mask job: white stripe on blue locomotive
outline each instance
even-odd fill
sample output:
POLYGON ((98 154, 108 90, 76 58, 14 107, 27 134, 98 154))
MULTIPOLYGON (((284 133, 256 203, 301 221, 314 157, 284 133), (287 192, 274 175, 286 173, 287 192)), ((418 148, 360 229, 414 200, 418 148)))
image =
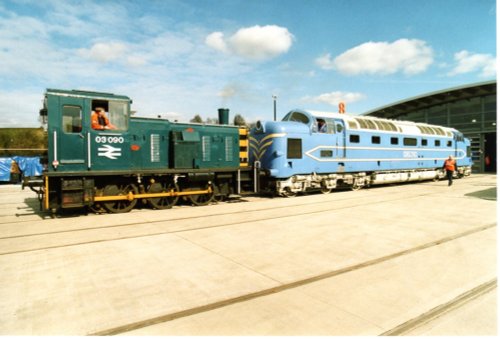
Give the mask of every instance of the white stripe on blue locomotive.
POLYGON ((456 150, 454 149, 422 148, 402 148, 380 147, 375 147, 335 146, 319 145, 305 152, 304 154, 313 159, 320 162, 340 162, 338 161, 347 162, 382 161, 413 161, 446 160, 450 154, 458 153, 453 157, 457 160, 466 158, 466 152, 461 149, 456 150), (313 154, 315 151, 328 150, 353 150, 376 151, 391 151, 389 152, 401 151, 403 155, 402 157, 395 157, 383 158, 379 156, 371 158, 355 158, 345 157, 339 158, 319 157, 313 154), (434 154, 419 157, 417 152, 438 152, 443 153, 438 156, 434 154))

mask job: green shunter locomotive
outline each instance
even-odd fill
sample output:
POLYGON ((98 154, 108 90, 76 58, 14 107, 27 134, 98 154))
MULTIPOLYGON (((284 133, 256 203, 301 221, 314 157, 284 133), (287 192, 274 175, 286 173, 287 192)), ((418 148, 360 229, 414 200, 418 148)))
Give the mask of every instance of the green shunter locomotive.
POLYGON ((127 96, 87 91, 48 89, 45 95, 44 104, 39 113, 47 123, 48 140, 46 166, 41 180, 26 183, 38 191, 43 209, 55 213, 60 209, 84 207, 96 212, 109 212, 116 213, 127 212, 134 208, 139 201, 157 209, 171 208, 180 198, 198 205, 207 204, 213 200, 221 200, 240 193, 242 186, 251 185, 252 169, 248 165, 248 142, 246 129, 228 125, 228 109, 219 109, 219 125, 176 123, 161 119, 134 117, 130 114, 131 99, 127 96), (100 109, 105 111, 111 127, 96 128, 95 123, 105 121, 93 116, 100 109))

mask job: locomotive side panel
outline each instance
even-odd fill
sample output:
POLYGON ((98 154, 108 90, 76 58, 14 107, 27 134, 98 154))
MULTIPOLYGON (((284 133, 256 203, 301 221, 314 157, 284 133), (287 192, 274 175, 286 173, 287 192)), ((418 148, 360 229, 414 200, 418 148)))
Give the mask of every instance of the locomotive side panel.
POLYGON ((169 166, 169 149, 170 145, 169 140, 171 125, 168 121, 136 118, 130 118, 130 161, 129 168, 136 170, 166 170, 169 166))
POLYGON ((171 168, 182 168, 205 169, 215 168, 233 170, 240 168, 239 153, 239 132, 237 127, 221 125, 179 124, 173 124, 171 132, 171 168))

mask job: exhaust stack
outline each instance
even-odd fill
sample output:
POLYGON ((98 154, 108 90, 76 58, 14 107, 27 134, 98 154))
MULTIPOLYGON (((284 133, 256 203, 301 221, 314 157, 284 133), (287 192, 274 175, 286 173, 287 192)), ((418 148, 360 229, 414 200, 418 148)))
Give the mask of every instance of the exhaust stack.
POLYGON ((219 124, 224 125, 228 125, 229 123, 229 109, 225 108, 219 108, 218 110, 218 114, 219 124))

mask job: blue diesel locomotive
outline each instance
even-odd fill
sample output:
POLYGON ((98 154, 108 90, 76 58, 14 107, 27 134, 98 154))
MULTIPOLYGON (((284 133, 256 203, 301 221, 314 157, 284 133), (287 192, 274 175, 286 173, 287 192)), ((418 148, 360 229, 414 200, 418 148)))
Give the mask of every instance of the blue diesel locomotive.
POLYGON ((445 159, 452 155, 456 160, 458 177, 470 175, 472 164, 470 150, 470 142, 456 129, 420 123, 390 120, 371 117, 298 110, 290 111, 280 122, 258 122, 249 139, 250 145, 250 161, 259 168, 262 175, 260 184, 261 190, 284 196, 290 196, 310 190, 320 190, 324 193, 328 193, 333 189, 347 186, 356 189, 371 185, 412 181, 439 179, 444 177, 442 166, 445 159))

